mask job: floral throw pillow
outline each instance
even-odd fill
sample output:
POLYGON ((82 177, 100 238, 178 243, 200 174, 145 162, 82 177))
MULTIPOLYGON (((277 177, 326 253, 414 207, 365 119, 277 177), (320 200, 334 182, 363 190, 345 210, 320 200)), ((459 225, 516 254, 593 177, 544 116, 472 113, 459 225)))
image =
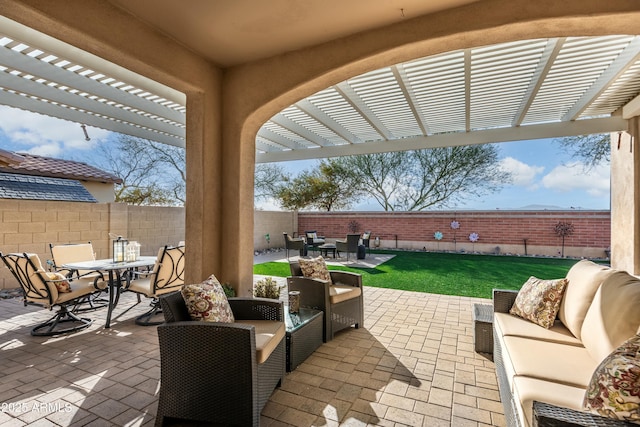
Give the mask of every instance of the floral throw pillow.
POLYGON ((531 321, 543 327, 548 329, 553 325, 558 312, 567 283, 567 279, 544 280, 531 276, 519 291, 510 313, 531 321))
POLYGON ((629 339, 603 360, 595 371, 586 392, 583 405, 585 410, 607 417, 634 423, 640 424, 640 334, 629 339))
POLYGON ((331 283, 331 277, 326 265, 324 258, 321 255, 316 258, 299 258, 299 264, 304 277, 316 278, 317 279, 325 280, 331 283))
POLYGON ((227 298, 221 285, 213 274, 207 279, 199 284, 184 285, 181 290, 182 295, 192 320, 199 320, 211 322, 218 322, 233 323, 235 319, 227 298))
POLYGON ((51 280, 53 280, 58 292, 63 293, 67 293, 71 292, 71 288, 69 282, 65 279, 68 279, 62 273, 52 272, 46 272, 47 277, 51 280))

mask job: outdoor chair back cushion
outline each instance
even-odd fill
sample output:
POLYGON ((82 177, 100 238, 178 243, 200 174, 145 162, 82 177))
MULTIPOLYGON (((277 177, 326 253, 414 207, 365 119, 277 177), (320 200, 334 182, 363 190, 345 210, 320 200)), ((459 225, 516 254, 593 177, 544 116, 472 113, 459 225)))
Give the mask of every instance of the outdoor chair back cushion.
POLYGON ((127 289, 144 295, 151 298, 167 293, 177 291, 184 283, 185 258, 184 257, 184 246, 172 247, 165 246, 159 249, 156 262, 151 273, 145 277, 131 281, 127 289))

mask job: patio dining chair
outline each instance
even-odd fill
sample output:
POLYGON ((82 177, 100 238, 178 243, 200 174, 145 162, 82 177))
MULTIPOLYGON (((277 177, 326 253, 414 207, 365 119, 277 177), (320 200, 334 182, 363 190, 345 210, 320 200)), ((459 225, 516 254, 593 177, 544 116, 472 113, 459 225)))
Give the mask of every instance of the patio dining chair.
POLYGON ((81 318, 74 313, 77 306, 86 297, 94 293, 99 292, 106 287, 107 283, 103 280, 98 281, 77 276, 67 277, 58 273, 47 272, 42 266, 40 259, 36 254, 19 253, 5 254, 0 253, 2 259, 22 288, 24 305, 38 305, 50 310, 57 306, 58 310, 54 316, 48 320, 35 326, 31 331, 31 335, 38 336, 49 336, 73 332, 89 327, 93 321, 88 318, 81 318))
POLYGON ((164 323, 164 318, 152 320, 157 316, 162 314, 161 306, 158 299, 160 295, 172 292, 178 291, 184 283, 184 271, 185 267, 184 250, 184 246, 173 247, 165 246, 159 250, 157 259, 153 269, 149 272, 142 272, 132 271, 131 273, 134 278, 126 285, 125 290, 134 292, 138 294, 152 299, 150 310, 141 315, 136 318, 136 324, 143 326, 149 326, 158 325, 164 323))
MULTIPOLYGON (((95 252, 91 242, 86 243, 74 243, 54 245, 50 243, 49 246, 53 263, 52 267, 55 271, 63 274, 68 277, 76 276, 97 281, 104 280, 102 274, 93 270, 70 270, 63 267, 65 264, 95 260, 95 252)), ((96 309, 104 307, 108 305, 108 300, 104 299, 100 293, 88 295, 84 302, 89 305, 82 308, 79 308, 75 311, 82 311, 96 309)))

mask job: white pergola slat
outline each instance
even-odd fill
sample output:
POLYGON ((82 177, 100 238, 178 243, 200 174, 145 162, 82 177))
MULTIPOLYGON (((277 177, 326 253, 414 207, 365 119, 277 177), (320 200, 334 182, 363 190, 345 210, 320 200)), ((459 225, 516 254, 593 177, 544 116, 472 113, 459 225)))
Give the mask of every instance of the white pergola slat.
POLYGON ((623 108, 640 94, 640 36, 617 36, 556 38, 519 41, 452 52, 416 60, 371 72, 349 79, 297 103, 303 112, 310 99, 331 95, 332 105, 350 105, 350 109, 332 110, 321 104, 314 104, 313 116, 322 123, 325 114, 330 117, 332 124, 327 126, 335 130, 335 123, 355 122, 368 124, 366 138, 358 131, 351 132, 362 142, 336 131, 343 141, 311 150, 257 150, 257 162, 272 162, 436 147, 557 137, 625 130, 628 124, 619 116, 623 108))
MULTIPOLYGON (((627 119, 640 113, 640 37, 627 35, 596 37, 576 37, 523 40, 450 52, 392 65, 357 76, 320 91, 284 109, 263 125, 256 135, 256 162, 263 163, 448 146, 546 138, 627 130, 627 119)), ((146 139, 184 147, 186 127, 186 95, 0 16, 0 104, 35 112, 146 139)))

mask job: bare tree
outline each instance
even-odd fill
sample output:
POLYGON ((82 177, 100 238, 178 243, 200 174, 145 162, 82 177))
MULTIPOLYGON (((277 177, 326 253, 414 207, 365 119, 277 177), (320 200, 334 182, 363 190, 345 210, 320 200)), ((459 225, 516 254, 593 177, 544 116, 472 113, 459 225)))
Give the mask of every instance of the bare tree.
POLYGON ((102 168, 123 179, 123 184, 116 186, 115 193, 116 201, 126 203, 140 205, 182 205, 184 201, 185 170, 184 163, 184 149, 152 142, 124 135, 118 135, 116 139, 105 145, 99 147, 100 155, 96 162, 102 168))
POLYGON ((278 192, 282 184, 285 180, 285 175, 284 168, 280 165, 269 163, 271 164, 257 164, 255 168, 254 183, 254 198, 257 200, 264 200, 272 198, 277 198, 278 192))

